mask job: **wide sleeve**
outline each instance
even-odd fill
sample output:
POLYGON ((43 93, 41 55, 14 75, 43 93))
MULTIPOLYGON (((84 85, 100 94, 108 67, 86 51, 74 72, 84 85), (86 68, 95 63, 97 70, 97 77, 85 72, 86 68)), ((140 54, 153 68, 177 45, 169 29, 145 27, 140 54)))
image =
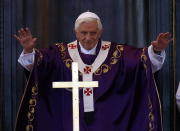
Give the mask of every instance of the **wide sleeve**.
POLYGON ((154 53, 152 46, 152 45, 148 47, 148 54, 151 62, 152 68, 152 72, 154 73, 162 68, 163 64, 165 60, 165 55, 166 57, 165 51, 162 51, 161 54, 158 54, 154 53))
POLYGON ((24 49, 18 59, 18 61, 27 71, 31 71, 33 67, 34 63, 35 51, 34 48, 32 53, 29 53, 25 54, 24 51, 24 49))

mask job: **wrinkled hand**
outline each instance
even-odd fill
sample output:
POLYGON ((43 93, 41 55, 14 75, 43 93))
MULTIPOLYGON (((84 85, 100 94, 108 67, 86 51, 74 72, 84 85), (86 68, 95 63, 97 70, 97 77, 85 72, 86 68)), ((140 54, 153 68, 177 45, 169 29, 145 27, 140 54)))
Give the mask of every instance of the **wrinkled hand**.
POLYGON ((156 51, 160 51, 165 50, 167 46, 168 46, 170 42, 172 42, 173 39, 171 38, 171 34, 168 32, 164 33, 160 33, 157 37, 156 40, 151 42, 152 46, 153 46, 153 50, 156 51))
POLYGON ((14 37, 17 39, 24 49, 24 53, 31 53, 32 52, 34 47, 35 47, 37 39, 38 38, 33 37, 30 30, 28 29, 30 28, 20 28, 22 29, 18 30, 18 35, 15 34, 14 37))

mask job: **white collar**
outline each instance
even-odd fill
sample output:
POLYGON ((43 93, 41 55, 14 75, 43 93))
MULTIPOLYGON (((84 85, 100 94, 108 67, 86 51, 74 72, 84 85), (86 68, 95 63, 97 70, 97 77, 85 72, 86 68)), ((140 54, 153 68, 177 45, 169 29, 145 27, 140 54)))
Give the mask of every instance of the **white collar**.
POLYGON ((95 47, 89 50, 88 50, 84 48, 83 47, 81 43, 79 41, 80 49, 81 53, 94 55, 96 52, 97 43, 95 46, 95 47))

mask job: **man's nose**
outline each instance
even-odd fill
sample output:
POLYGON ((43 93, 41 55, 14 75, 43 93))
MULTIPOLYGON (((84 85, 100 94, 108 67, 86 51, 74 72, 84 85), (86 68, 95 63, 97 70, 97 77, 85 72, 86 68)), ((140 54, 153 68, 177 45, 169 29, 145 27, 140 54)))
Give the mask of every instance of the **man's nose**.
POLYGON ((88 33, 86 35, 86 40, 90 40, 91 39, 91 35, 92 34, 88 33))

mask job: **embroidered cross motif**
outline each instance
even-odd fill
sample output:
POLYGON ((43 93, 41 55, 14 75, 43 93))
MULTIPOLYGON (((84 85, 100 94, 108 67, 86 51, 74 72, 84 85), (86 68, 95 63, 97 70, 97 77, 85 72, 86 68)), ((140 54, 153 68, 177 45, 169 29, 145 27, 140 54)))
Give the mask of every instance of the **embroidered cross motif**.
POLYGON ((108 44, 106 44, 102 46, 102 50, 106 50, 106 49, 110 48, 110 45, 108 44))
POLYGON ((92 94, 92 90, 90 88, 86 88, 86 90, 84 90, 84 94, 87 96, 90 96, 92 94))
POLYGON ((91 71, 91 67, 87 66, 84 68, 84 73, 89 74, 91 71))
POLYGON ((77 45, 73 44, 69 44, 68 46, 70 49, 74 49, 77 48, 77 45))

